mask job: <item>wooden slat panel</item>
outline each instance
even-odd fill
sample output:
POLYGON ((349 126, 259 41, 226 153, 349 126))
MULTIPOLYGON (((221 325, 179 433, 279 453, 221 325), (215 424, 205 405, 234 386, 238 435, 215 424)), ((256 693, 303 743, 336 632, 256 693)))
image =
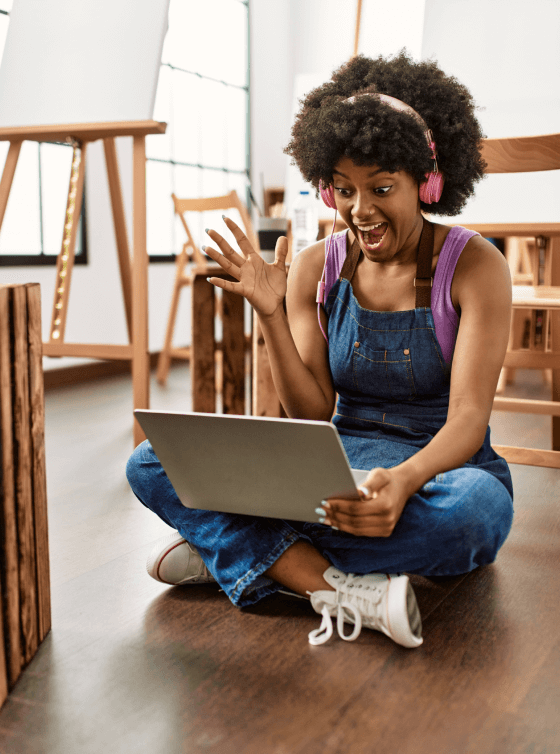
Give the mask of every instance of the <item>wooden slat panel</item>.
POLYGON ((508 446, 493 445, 494 450, 500 455, 504 457, 507 462, 511 463, 560 469, 560 451, 546 450, 508 446))
POLYGON ((504 366, 510 368, 545 369, 550 368, 559 363, 560 355, 560 351, 548 352, 542 352, 530 351, 527 349, 521 349, 516 351, 514 350, 507 353, 504 362, 504 366))
MULTIPOLYGON (((550 278, 552 285, 560 286, 560 239, 554 238, 550 240, 550 247, 548 250, 550 257, 550 278)), ((551 311, 551 348, 553 351, 560 352, 560 310, 551 311)), ((560 403, 560 367, 552 370, 552 400, 560 403)), ((552 448, 556 451, 560 451, 560 418, 554 417, 552 420, 552 448)))
POLYGON ((0 566, 2 573, 0 603, 0 625, 2 629, 0 652, 0 706, 7 695, 7 690, 15 681, 21 669, 21 656, 19 638, 19 592, 17 550, 17 534, 15 501, 13 454, 12 417, 11 337, 10 327, 11 314, 11 289, 1 286, 0 291, 0 447, 1 459, 0 510, 0 566))
POLYGON ((39 642, 43 641, 51 626, 51 607, 47 507, 45 447, 44 430, 45 423, 44 388, 42 364, 41 309, 40 286, 36 284, 26 285, 28 316, 29 380, 31 419, 33 499, 33 507, 35 527, 35 543, 37 583, 38 635, 39 642))
POLYGON ((123 136, 144 136, 150 134, 165 134, 167 123, 150 120, 140 121, 122 121, 112 122, 41 125, 35 126, 6 127, 0 128, 0 141, 14 141, 18 140, 41 141, 65 141, 70 136, 79 140, 92 141, 103 138, 123 136))
POLYGON ((43 353, 45 356, 56 357, 69 356, 90 358, 104 360, 131 360, 133 357, 133 347, 129 345, 93 344, 71 343, 43 343, 43 353))
POLYGON ((222 299, 223 319, 222 349, 223 381, 222 393, 223 397, 223 413, 230 414, 245 414, 245 347, 244 324, 244 299, 239 295, 224 290, 222 299))
POLYGON ((192 334, 191 357, 192 403, 193 411, 212 413, 216 410, 214 340, 215 295, 214 286, 208 283, 204 274, 194 274, 192 288, 192 334))
POLYGON ((487 163, 486 173, 509 173, 532 172, 560 169, 560 134, 536 135, 538 136, 485 139, 482 143, 482 155, 487 163))
POLYGON ((17 460, 15 479, 19 558, 20 607, 22 646, 22 663, 27 664, 36 652, 38 645, 36 571, 32 478, 32 453, 30 420, 27 327, 28 323, 26 294, 24 286, 16 286, 13 290, 14 350, 14 402, 13 406, 14 428, 14 456, 17 460))
POLYGON ((560 416, 560 403, 553 401, 545 401, 525 399, 519 399, 496 397, 493 404, 492 410, 503 411, 507 411, 545 415, 560 416))
POLYGON ((550 238, 555 237, 560 237, 560 223, 533 223, 527 222, 525 223, 468 223, 469 229, 475 230, 483 236, 496 238, 519 237, 527 237, 534 238, 540 235, 550 238))
POLYGON ((560 310, 560 287, 556 286, 525 286, 517 285, 512 287, 512 302, 514 308, 527 308, 556 309, 560 310))

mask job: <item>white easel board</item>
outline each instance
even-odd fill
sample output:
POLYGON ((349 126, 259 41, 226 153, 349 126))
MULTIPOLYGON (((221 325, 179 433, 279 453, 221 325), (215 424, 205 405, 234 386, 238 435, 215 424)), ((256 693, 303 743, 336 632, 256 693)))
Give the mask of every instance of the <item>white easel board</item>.
POLYGON ((96 0, 92 2, 77 2, 73 0, 14 0, 4 53, 0 67, 0 127, 147 120, 152 119, 163 43, 167 28, 169 0, 96 0))

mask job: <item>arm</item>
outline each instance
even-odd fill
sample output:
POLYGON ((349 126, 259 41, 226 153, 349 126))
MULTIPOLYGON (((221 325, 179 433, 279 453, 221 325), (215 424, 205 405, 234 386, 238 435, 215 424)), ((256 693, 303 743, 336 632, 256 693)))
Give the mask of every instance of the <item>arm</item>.
POLYGON ((511 313, 511 283, 508 266, 502 254, 481 237, 473 237, 466 246, 458 262, 453 282, 453 293, 460 306, 461 317, 452 366, 449 409, 446 424, 425 447, 406 461, 391 469, 373 469, 366 481, 364 500, 357 503, 332 501, 327 521, 347 531, 368 536, 390 536, 408 499, 435 475, 461 466, 479 450, 483 442, 491 411, 497 383, 507 347, 511 313))
POLYGON ((287 251, 287 238, 282 238, 277 242, 275 263, 267 265, 254 250, 238 226, 229 219, 226 224, 233 234, 242 252, 243 258, 215 231, 209 231, 209 235, 220 247, 222 254, 210 248, 205 251, 239 282, 235 282, 213 278, 209 279, 213 284, 244 296, 253 307, 259 319, 267 348, 275 387, 288 416, 303 419, 331 421, 335 397, 328 362, 328 350, 318 325, 315 298, 317 283, 321 276, 324 257, 324 242, 319 242, 298 254, 291 267, 287 284, 286 302, 288 315, 284 312, 283 303, 286 286, 285 259, 287 251))

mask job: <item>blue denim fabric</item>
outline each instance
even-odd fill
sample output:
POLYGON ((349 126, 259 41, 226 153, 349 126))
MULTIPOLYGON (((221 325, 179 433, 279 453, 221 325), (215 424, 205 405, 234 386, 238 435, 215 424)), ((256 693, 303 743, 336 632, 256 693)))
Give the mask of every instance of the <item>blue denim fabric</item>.
MULTIPOLYGON (((489 427, 482 448, 461 468, 437 475, 410 498, 390 538, 357 537, 323 525, 187 509, 180 503, 148 440, 136 448, 127 465, 128 481, 139 500, 180 533, 198 550, 208 568, 233 603, 240 606, 252 604, 281 586, 263 574, 291 544, 300 539, 311 542, 331 564, 345 572, 361 574, 376 572, 394 573, 405 572, 429 576, 462 574, 493 561, 511 528, 513 514, 511 477, 505 460, 492 451, 489 427)), ((339 399, 334 421, 353 469, 396 466, 426 445, 445 423, 448 409, 450 373, 437 342, 431 309, 423 308, 401 312, 374 312, 362 309, 356 300, 349 280, 341 279, 332 287, 326 307, 329 318, 329 345, 330 365, 339 399)))

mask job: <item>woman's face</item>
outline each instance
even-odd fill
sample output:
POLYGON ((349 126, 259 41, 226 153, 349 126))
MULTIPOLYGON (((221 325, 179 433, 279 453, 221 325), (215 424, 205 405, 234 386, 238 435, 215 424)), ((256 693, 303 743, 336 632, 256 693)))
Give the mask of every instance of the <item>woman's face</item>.
POLYGON ((358 166, 349 158, 343 158, 336 165, 333 175, 334 194, 338 211, 358 241, 366 259, 383 264, 405 264, 416 260, 416 252, 423 223, 418 192, 418 184, 408 173, 401 171, 389 173, 376 166, 358 166))

